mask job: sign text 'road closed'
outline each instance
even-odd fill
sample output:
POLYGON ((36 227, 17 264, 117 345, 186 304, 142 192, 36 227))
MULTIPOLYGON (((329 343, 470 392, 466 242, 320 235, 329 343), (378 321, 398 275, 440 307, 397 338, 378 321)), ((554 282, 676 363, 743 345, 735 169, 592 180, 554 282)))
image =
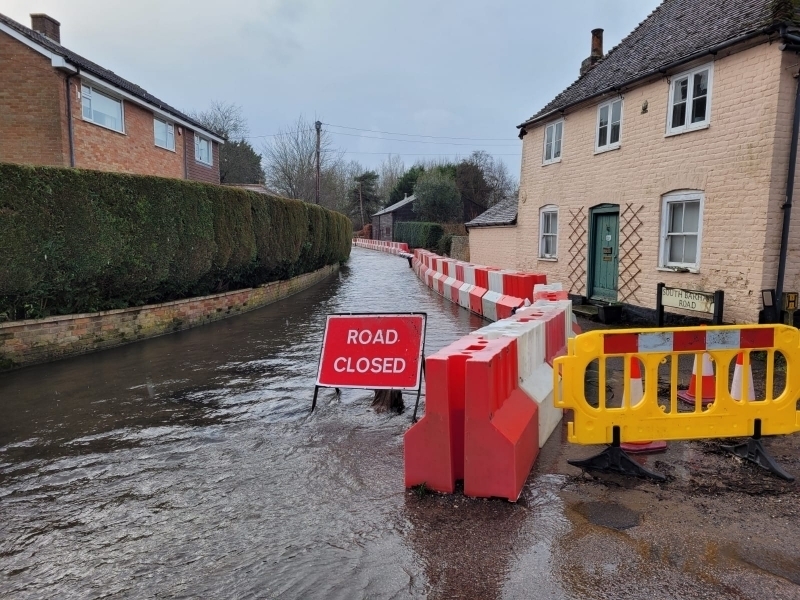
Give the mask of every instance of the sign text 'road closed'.
POLYGON ((360 314, 356 315, 328 315, 317 381, 318 386, 348 388, 415 390, 419 388, 425 326, 425 314, 360 314))

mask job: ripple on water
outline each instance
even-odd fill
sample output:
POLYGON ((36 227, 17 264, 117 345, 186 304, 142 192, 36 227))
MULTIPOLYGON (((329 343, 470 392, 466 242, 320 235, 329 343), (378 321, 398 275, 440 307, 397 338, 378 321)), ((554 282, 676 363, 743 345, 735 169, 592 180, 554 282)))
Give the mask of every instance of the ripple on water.
POLYGON ((429 314, 426 341, 427 355, 481 325, 480 320, 428 291, 400 258, 357 249, 339 275, 285 301, 211 325, 107 351, 14 372, 0 377, 0 511, 0 597, 30 598, 163 597, 268 597, 339 598, 423 595, 428 590, 423 564, 397 524, 405 506, 402 476, 402 436, 409 419, 373 414, 368 391, 344 390, 340 398, 323 389, 318 410, 309 415, 325 315, 338 312, 425 312, 429 314))

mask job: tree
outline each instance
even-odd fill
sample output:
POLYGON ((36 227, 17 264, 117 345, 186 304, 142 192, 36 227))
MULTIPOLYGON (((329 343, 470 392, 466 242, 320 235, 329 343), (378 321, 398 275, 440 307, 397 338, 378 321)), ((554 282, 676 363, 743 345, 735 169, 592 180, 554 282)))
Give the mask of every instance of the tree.
POLYGON ((361 223, 361 229, 363 229, 364 225, 371 222, 371 215, 379 210, 381 206, 380 199, 377 189, 379 177, 378 173, 374 171, 366 171, 354 179, 356 184, 351 193, 350 213, 351 221, 361 223))
POLYGON ((467 160, 481 169, 488 188, 488 193, 486 201, 486 208, 490 208, 499 202, 516 194, 517 185, 510 175, 506 165, 502 160, 496 160, 485 151, 474 151, 467 160))
POLYGON ((248 132, 247 121, 243 115, 241 106, 219 101, 212 101, 210 108, 204 111, 191 113, 192 118, 202 124, 208 129, 226 139, 226 143, 220 145, 219 153, 220 167, 220 182, 224 184, 241 183, 262 183, 265 179, 260 157, 246 139, 248 132))
POLYGON ((455 181, 463 202, 464 220, 472 220, 487 209, 490 190, 482 168, 470 160, 464 160, 457 165, 455 181))
POLYGON ((440 223, 446 223, 463 222, 463 208, 461 198, 453 177, 437 169, 428 171, 419 176, 414 187, 414 193, 416 199, 413 205, 415 211, 421 220, 440 223))
POLYGON ((405 195, 413 195, 415 185, 419 177, 426 169, 420 165, 415 165, 403 174, 398 180, 391 192, 386 205, 391 205, 404 199, 405 195))
MULTIPOLYGON (((267 186, 290 198, 300 199, 313 204, 316 200, 316 133, 313 123, 300 116, 297 121, 288 128, 282 130, 265 144, 263 148, 267 186)), ((342 159, 341 154, 334 149, 329 135, 324 129, 321 135, 320 169, 321 173, 321 205, 340 210, 339 199, 327 197, 322 182, 335 180, 337 176, 329 171, 341 168, 342 159)))
POLYGON ((379 168, 379 175, 378 194, 381 200, 383 206, 389 206, 391 193, 399 180, 405 172, 405 166, 399 155, 390 155, 387 159, 382 162, 379 168))
POLYGON ((261 157, 245 139, 240 141, 229 141, 220 148, 220 182, 224 184, 247 184, 264 183, 265 175, 261 162, 261 157))
POLYGON ((249 133, 247 122, 242 113, 242 107, 236 104, 213 100, 208 110, 202 111, 193 111, 190 115, 193 119, 199 122, 207 128, 228 140, 232 140, 236 141, 244 139, 249 133))

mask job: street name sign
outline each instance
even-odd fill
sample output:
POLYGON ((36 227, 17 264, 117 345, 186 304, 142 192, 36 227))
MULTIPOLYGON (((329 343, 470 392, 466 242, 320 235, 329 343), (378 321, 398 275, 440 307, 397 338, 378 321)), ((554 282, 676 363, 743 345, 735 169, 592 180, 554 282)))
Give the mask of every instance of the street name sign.
POLYGON ((390 314, 366 314, 328 315, 323 340, 316 385, 322 387, 407 390, 419 391, 422 371, 426 315, 420 313, 390 314))
POLYGON ((661 302, 662 306, 713 314, 714 312, 714 292, 710 293, 676 288, 663 287, 661 293, 661 302))

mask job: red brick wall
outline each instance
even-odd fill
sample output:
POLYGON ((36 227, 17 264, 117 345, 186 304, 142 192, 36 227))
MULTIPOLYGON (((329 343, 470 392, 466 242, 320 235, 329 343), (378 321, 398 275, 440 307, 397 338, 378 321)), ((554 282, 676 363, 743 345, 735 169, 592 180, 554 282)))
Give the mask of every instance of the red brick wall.
POLYGON ((269 283, 263 286, 208 296, 192 298, 166 303, 92 313, 59 316, 42 319, 0 323, 0 370, 49 361, 116 346, 205 324, 249 311, 277 301, 315 285, 338 270, 338 265, 331 265, 287 280, 269 283))
POLYGON ((213 162, 211 166, 199 162, 195 160, 194 132, 190 130, 185 130, 184 142, 186 150, 187 164, 187 179, 209 183, 220 184, 219 159, 219 146, 216 142, 212 142, 213 162))
POLYGON ((69 166, 68 141, 66 135, 66 128, 62 129, 62 116, 65 123, 65 92, 64 77, 51 66, 50 60, 0 31, 0 162, 44 165, 69 166))
POLYGON ((178 178, 184 178, 182 138, 187 135, 187 131, 179 126, 175 125, 175 152, 155 146, 153 123, 154 117, 152 112, 127 101, 123 101, 125 132, 120 133, 83 120, 80 98, 81 83, 79 78, 74 78, 71 85, 74 139, 76 167, 91 169, 178 178), (184 132, 181 136, 179 129, 184 132))

